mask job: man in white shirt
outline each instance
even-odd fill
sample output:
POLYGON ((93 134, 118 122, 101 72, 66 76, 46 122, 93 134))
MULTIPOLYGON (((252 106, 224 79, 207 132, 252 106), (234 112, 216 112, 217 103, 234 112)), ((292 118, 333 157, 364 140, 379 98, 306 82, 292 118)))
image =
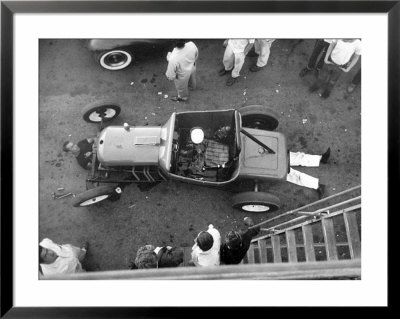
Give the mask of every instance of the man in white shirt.
POLYGON ((337 82, 343 72, 349 72, 358 61, 361 54, 361 39, 334 39, 329 46, 325 58, 325 66, 321 73, 320 77, 309 89, 310 92, 316 92, 321 86, 323 89, 321 96, 322 98, 326 98, 330 96, 331 91, 337 82))
POLYGON ((226 74, 231 73, 231 75, 228 79, 226 83, 227 87, 233 85, 240 75, 240 72, 245 60, 245 57, 252 47, 254 43, 255 39, 228 39, 227 44, 224 55, 223 60, 224 67, 219 71, 219 75, 222 76, 226 74))
POLYGON ((166 73, 166 77, 170 80, 174 82, 177 92, 177 96, 170 98, 174 101, 187 101, 189 94, 188 89, 194 90, 196 87, 196 63, 198 56, 198 48, 192 41, 186 42, 183 39, 176 42, 174 50, 168 53, 167 58, 168 64, 166 73))
POLYGON ((39 244, 39 272, 44 276, 60 274, 69 274, 86 271, 82 267, 81 262, 85 257, 88 247, 88 242, 81 248, 76 247, 69 244, 59 245, 55 243, 51 240, 45 237, 39 244))
POLYGON ((191 262, 196 266, 216 266, 220 265, 220 253, 221 237, 219 231, 211 224, 210 224, 207 231, 200 232, 194 241, 195 243, 192 248, 191 258, 192 257, 191 262))
POLYGON ((266 66, 269 58, 271 45, 276 40, 274 39, 255 39, 254 45, 255 49, 255 53, 259 55, 256 64, 251 67, 250 66, 250 71, 254 72, 258 72, 259 71, 264 67, 266 66))

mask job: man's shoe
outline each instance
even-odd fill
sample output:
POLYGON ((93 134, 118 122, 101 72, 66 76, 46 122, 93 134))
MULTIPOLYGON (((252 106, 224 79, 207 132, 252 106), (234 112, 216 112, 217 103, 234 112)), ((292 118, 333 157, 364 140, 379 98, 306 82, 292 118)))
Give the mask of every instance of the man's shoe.
POLYGON ((325 89, 322 93, 321 96, 324 100, 325 99, 329 97, 331 92, 329 89, 325 89))
POLYGON ((250 71, 253 72, 257 72, 261 70, 263 68, 256 65, 252 65, 254 66, 250 67, 250 71))
POLYGON ((249 217, 245 217, 244 219, 244 223, 247 227, 251 227, 255 225, 254 224, 253 220, 249 217))
POLYGON ((183 102, 187 101, 187 98, 183 98, 176 96, 175 96, 171 98, 172 101, 179 102, 183 102))
POLYGON ((324 154, 323 153, 320 161, 320 163, 326 164, 330 156, 331 151, 330 146, 324 154))
POLYGON ((347 88, 347 93, 351 94, 353 92, 357 86, 356 84, 351 83, 347 88))
POLYGON ((323 199, 322 198, 325 192, 325 185, 321 184, 319 184, 319 186, 317 190, 318 195, 319 199, 323 199))
POLYGON ((231 86, 236 82, 237 78, 232 78, 234 77, 230 76, 227 81, 226 84, 227 86, 231 86))
POLYGON ((86 251, 88 251, 89 247, 89 243, 90 242, 86 241, 81 248, 82 249, 86 251))
POLYGON ((307 74, 312 71, 312 70, 307 67, 303 68, 300 72, 299 75, 301 78, 305 76, 307 74))
POLYGON ((221 76, 228 74, 228 73, 232 71, 230 70, 225 70, 225 68, 221 68, 223 69, 220 69, 218 73, 220 77, 221 76))

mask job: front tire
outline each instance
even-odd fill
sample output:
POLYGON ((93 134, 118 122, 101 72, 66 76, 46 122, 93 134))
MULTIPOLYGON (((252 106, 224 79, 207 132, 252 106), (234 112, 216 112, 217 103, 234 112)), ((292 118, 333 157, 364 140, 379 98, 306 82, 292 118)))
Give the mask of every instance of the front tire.
POLYGON ((133 56, 131 52, 127 50, 123 49, 117 49, 119 50, 114 50, 98 52, 96 55, 97 62, 101 65, 100 66, 107 70, 115 71, 125 69, 131 64, 133 60, 133 56))
POLYGON ((121 107, 116 103, 112 101, 106 100, 102 100, 85 106, 82 110, 83 118, 86 122, 93 123, 98 123, 112 120, 113 119, 118 116, 121 111, 121 107))
POLYGON ((237 208, 245 212, 250 212, 263 213, 268 212, 268 213, 276 211, 280 208, 280 202, 279 198, 271 194, 263 192, 253 192, 245 192, 234 195, 232 199, 234 208, 237 208))
POLYGON ((116 193, 115 192, 116 186, 107 185, 106 186, 102 186, 91 189, 84 192, 76 196, 73 202, 73 206, 76 207, 84 207, 96 204, 109 198, 116 193))
POLYGON ((271 131, 275 130, 279 124, 278 118, 278 114, 270 108, 266 106, 258 105, 249 105, 238 110, 241 115, 242 121, 242 127, 252 128, 271 131))

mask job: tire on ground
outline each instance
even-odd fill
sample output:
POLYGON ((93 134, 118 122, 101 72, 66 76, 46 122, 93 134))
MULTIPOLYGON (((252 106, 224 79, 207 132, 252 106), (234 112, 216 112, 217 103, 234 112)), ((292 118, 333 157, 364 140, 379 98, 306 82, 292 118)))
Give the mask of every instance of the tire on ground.
POLYGON ((279 209, 281 204, 279 199, 277 196, 264 192, 256 192, 248 191, 250 192, 245 192, 233 195, 232 202, 233 202, 232 206, 246 212, 269 212, 267 213, 273 212, 279 209))
POLYGON ((104 185, 106 186, 101 186, 91 189, 79 194, 74 198, 73 203, 72 203, 74 207, 84 207, 92 205, 100 202, 108 198, 115 193, 115 190, 116 186, 112 185, 104 185))
POLYGON ((242 127, 255 128, 272 131, 276 129, 279 124, 279 119, 278 121, 279 116, 276 112, 269 107, 261 105, 248 105, 250 106, 245 106, 239 109, 239 113, 241 114, 242 120, 242 127))
POLYGON ((102 119, 103 122, 111 120, 119 115, 121 111, 120 105, 114 101, 110 100, 100 100, 85 106, 82 110, 83 118, 86 122, 93 123, 99 123, 102 119), (104 113, 103 118, 100 113, 104 113))

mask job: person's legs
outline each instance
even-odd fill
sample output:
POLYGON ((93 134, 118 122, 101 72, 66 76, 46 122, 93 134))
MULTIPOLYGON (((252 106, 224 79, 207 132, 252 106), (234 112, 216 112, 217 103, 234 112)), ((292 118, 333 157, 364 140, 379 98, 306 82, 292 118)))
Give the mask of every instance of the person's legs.
POLYGON ((188 89, 188 84, 190 76, 190 74, 185 74, 182 78, 176 79, 174 81, 177 92, 177 96, 178 100, 179 98, 184 100, 188 98, 189 94, 188 89))
POLYGON ((314 92, 318 90, 322 87, 325 88, 330 79, 331 75, 331 69, 330 64, 326 64, 324 68, 323 68, 319 77, 315 79, 314 83, 310 86, 309 91, 310 92, 314 92))
POLYGON ((288 174, 287 175, 287 181, 294 184, 317 190, 319 187, 319 179, 306 174, 293 169, 294 168, 290 168, 290 170, 288 174))
POLYGON ((316 66, 317 59, 324 47, 324 43, 327 43, 322 39, 317 39, 315 42, 313 50, 308 62, 307 66, 303 68, 300 72, 299 76, 302 77, 303 77, 308 73, 312 71, 316 66))
POLYGON ((325 63, 324 61, 327 51, 328 48, 330 44, 328 43, 323 40, 319 43, 320 49, 321 54, 318 61, 315 66, 315 69, 319 72, 323 67, 325 63))
POLYGON ((224 53, 223 60, 224 69, 225 71, 229 71, 233 69, 235 60, 235 56, 232 49, 228 44, 227 46, 224 53))
POLYGON ((257 71, 261 68, 267 65, 270 53, 270 49, 271 45, 274 40, 261 39, 255 41, 255 45, 256 51, 259 55, 257 62, 255 67, 250 68, 251 71, 257 71))
POLYGON ((234 67, 231 73, 231 75, 228 79, 226 83, 227 86, 231 86, 236 80, 240 75, 240 71, 244 63, 245 59, 245 55, 242 51, 241 53, 235 53, 234 56, 235 58, 234 67))
POLYGON ((361 80, 361 68, 360 68, 353 78, 350 84, 347 89, 347 91, 348 93, 352 93, 359 84, 360 84, 361 80))
POLYGON ((193 68, 190 75, 188 85, 189 89, 194 90, 195 90, 197 85, 196 76, 196 67, 193 67, 193 68))
POLYGON ((240 52, 242 53, 235 53, 234 56, 234 67, 231 74, 233 78, 236 78, 240 76, 240 72, 245 60, 245 56, 244 53, 240 52))
POLYGON ((336 66, 331 68, 331 72, 329 80, 326 83, 325 88, 321 96, 322 98, 326 98, 329 97, 331 92, 333 88, 336 84, 343 72, 340 68, 336 66))
POLYGON ((313 167, 317 167, 319 166, 322 155, 312 155, 301 152, 291 152, 289 153, 290 157, 290 166, 300 166, 313 167))

